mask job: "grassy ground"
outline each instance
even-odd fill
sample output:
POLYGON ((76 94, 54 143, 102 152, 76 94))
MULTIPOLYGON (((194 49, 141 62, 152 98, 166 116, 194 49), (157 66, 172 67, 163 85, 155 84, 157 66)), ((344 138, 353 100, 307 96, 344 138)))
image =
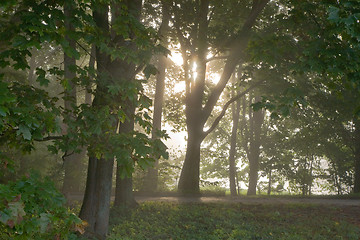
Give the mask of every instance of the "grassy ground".
POLYGON ((138 208, 132 211, 116 209, 112 210, 111 223, 112 227, 109 239, 129 239, 133 240, 150 239, 158 240, 163 239, 181 240, 194 239, 204 240, 227 239, 287 239, 291 240, 302 239, 352 239, 356 240, 360 239, 360 223, 355 219, 357 215, 350 214, 350 217, 345 214, 343 208, 299 204, 275 205, 251 205, 235 203, 188 203, 184 204, 165 202, 144 202, 138 208))

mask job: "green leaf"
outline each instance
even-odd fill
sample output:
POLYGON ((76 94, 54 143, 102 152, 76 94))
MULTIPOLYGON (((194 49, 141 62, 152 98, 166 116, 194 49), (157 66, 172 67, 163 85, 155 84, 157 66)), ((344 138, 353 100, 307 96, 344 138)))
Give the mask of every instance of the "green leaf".
POLYGON ((9 214, 3 211, 1 211, 0 214, 0 222, 3 222, 1 223, 6 224, 10 218, 11 218, 9 214))
POLYGON ((49 214, 47 213, 41 213, 40 216, 39 223, 40 227, 40 231, 41 233, 45 233, 50 222, 49 214))
POLYGON ((29 128, 26 126, 22 124, 19 127, 18 131, 17 132, 18 135, 22 134, 24 139, 27 140, 31 140, 31 136, 32 136, 29 128))
POLYGON ((256 111, 261 110, 264 106, 263 102, 259 102, 252 104, 252 107, 254 111, 256 111))
POLYGON ((26 45, 28 41, 24 36, 20 36, 18 35, 17 37, 16 35, 12 41, 12 46, 15 47, 19 47, 24 46, 26 45))
POLYGON ((271 118, 276 120, 280 119, 279 115, 277 113, 273 112, 272 112, 270 116, 271 118))
POLYGON ((143 71, 145 75, 145 76, 147 79, 152 75, 156 75, 158 72, 157 68, 154 65, 150 64, 148 65, 147 65, 143 71))
POLYGON ((333 6, 330 6, 328 10, 329 14, 328 20, 337 21, 339 20, 339 9, 333 6))
POLYGON ((49 82, 50 82, 46 77, 46 71, 40 68, 37 68, 36 71, 37 76, 38 74, 37 80, 40 84, 42 86, 48 86, 49 82))
POLYGON ((121 90, 121 86, 119 85, 108 85, 107 88, 108 88, 108 92, 112 95, 117 95, 120 91, 121 90))
POLYGON ((0 116, 5 117, 6 116, 8 112, 8 108, 4 107, 5 106, 0 106, 0 116))

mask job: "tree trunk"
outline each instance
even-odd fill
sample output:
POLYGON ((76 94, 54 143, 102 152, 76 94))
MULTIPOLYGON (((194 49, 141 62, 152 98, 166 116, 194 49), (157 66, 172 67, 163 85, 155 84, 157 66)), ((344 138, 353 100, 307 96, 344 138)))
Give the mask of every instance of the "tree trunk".
MULTIPOLYGON (((161 130, 161 125, 163 98, 164 96, 165 82, 166 56, 158 56, 158 73, 156 82, 156 86, 154 102, 153 128, 152 133, 152 138, 155 139, 159 138, 156 132, 161 130)), ((158 157, 155 156, 156 160, 153 167, 148 169, 146 178, 144 184, 144 190, 147 192, 153 192, 157 191, 158 181, 158 157)))
MULTIPOLYGON (((62 191, 66 197, 70 192, 76 192, 80 191, 80 174, 82 165, 81 160, 84 154, 70 153, 70 155, 64 157, 64 168, 65 172, 62 191)), ((76 66, 76 58, 68 56, 64 51, 64 76, 65 80, 69 82, 69 89, 65 89, 64 98, 65 111, 67 111, 70 118, 73 118, 72 110, 73 112, 73 105, 77 105, 77 100, 76 87, 72 80, 76 77, 76 73, 70 70, 72 66, 76 66)), ((65 27, 68 32, 75 31, 71 24, 72 10, 72 6, 66 0, 64 3, 65 27)), ((69 42, 69 47, 76 49, 76 45, 75 41, 66 35, 65 39, 69 42)), ((65 126, 64 133, 65 135, 67 132, 67 126, 65 126)))
POLYGON ((267 195, 271 195, 272 183, 272 171, 273 170, 269 169, 268 179, 269 178, 268 184, 268 188, 267 195))
POLYGON ((200 168, 200 147, 202 139, 199 139, 197 135, 190 132, 189 131, 188 136, 187 146, 184 164, 181 173, 178 186, 178 190, 180 194, 187 195, 197 195, 200 193, 199 184, 200 178, 199 174, 200 168))
POLYGON ((354 121, 355 127, 355 131, 354 146, 355 150, 354 155, 355 164, 354 181, 354 190, 353 188, 354 193, 360 193, 360 121, 359 119, 355 119, 354 121))
MULTIPOLYGON (((152 138, 155 139, 159 138, 156 132, 161 130, 161 123, 163 102, 165 86, 165 77, 166 63, 167 57, 163 55, 158 55, 158 64, 157 68, 158 72, 156 80, 156 86, 154 102, 153 128, 152 133, 152 138)), ((153 192, 157 191, 158 185, 158 165, 159 159, 155 156, 156 159, 153 167, 148 169, 143 186, 143 190, 147 192, 153 192)), ((167 46, 168 42, 167 40, 167 36, 169 29, 169 22, 170 18, 169 5, 166 1, 162 1, 162 10, 163 16, 161 25, 159 29, 158 34, 160 36, 163 45, 167 46)))
MULTIPOLYGON (((136 205, 136 202, 133 195, 132 180, 132 175, 127 178, 121 179, 120 172, 123 165, 117 163, 117 175, 115 197, 115 206, 125 206, 132 207, 136 205)), ((113 76, 121 81, 134 81, 136 65, 130 62, 118 59, 110 63, 109 68, 113 72, 113 76)), ((129 100, 122 103, 123 110, 126 115, 126 120, 120 124, 119 130, 119 134, 124 134, 132 132, 134 129, 134 122, 135 108, 134 103, 129 100)), ((142 0, 133 0, 131 1, 126 1, 125 3, 129 12, 134 17, 139 20, 141 12, 142 4, 142 0)), ((115 12, 118 10, 122 11, 115 5, 113 14, 114 20, 119 12, 115 12)), ((125 46, 136 51, 136 47, 133 43, 125 46)), ((118 45, 126 44, 120 37, 118 45)), ((136 96, 132 96, 134 100, 138 97, 136 92, 136 96)))
MULTIPOLYGON (((89 75, 90 83, 87 87, 86 85, 85 98, 85 104, 91 105, 92 103, 92 97, 93 97, 91 93, 91 85, 94 79, 93 80, 93 76, 89 75)), ((96 46, 93 44, 91 47, 91 53, 89 61, 89 69, 93 69, 95 68, 96 54, 96 46)))
MULTIPOLYGON (((114 205, 117 206, 123 206, 132 208, 138 206, 138 204, 135 200, 133 194, 133 190, 132 177, 127 177, 123 178, 119 177, 119 173, 117 176, 116 183, 115 200, 114 205)), ((118 166, 119 169, 122 166, 118 166)))
POLYGON ((84 151, 80 153, 73 153, 73 154, 69 156, 64 158, 64 170, 65 170, 63 186, 62 191, 65 196, 66 196, 71 193, 75 193, 82 192, 81 185, 82 179, 81 181, 83 166, 85 165, 81 162, 83 158, 85 155, 84 151))
POLYGON ((93 211, 94 206, 95 206, 97 201, 96 194, 96 175, 97 163, 98 159, 96 157, 90 156, 89 157, 87 176, 85 192, 79 216, 82 220, 85 220, 88 224, 88 229, 90 232, 94 232, 95 220, 95 211, 93 211))
MULTIPOLYGON (((197 66, 196 70, 197 74, 195 81, 187 76, 186 77, 187 84, 186 103, 186 122, 188 134, 187 147, 184 164, 181 173, 178 186, 178 189, 181 194, 189 194, 196 195, 200 193, 199 185, 200 177, 200 146, 203 139, 203 130, 205 123, 202 111, 202 104, 205 86, 206 66, 206 55, 208 50, 207 35, 207 30, 208 26, 207 17, 209 5, 209 0, 202 0, 200 2, 198 18, 196 23, 198 27, 197 43, 198 50, 196 54, 197 61, 196 62, 197 66)), ((189 75, 186 72, 185 75, 189 75)))
POLYGON ((312 154, 310 161, 310 165, 309 174, 310 176, 308 190, 308 195, 310 196, 312 193, 313 177, 313 168, 314 160, 315 160, 313 155, 312 154))
POLYGON ((235 196, 237 195, 236 188, 236 178, 235 180, 236 172, 236 168, 235 157, 237 141, 237 133, 239 120, 240 112, 240 100, 238 100, 232 104, 232 111, 233 123, 231 137, 230 143, 229 158, 229 174, 230 190, 231 196, 235 196))
MULTIPOLYGON (((92 156, 92 146, 89 146, 89 162, 86 187, 83 205, 80 213, 80 217, 83 216, 85 221, 86 219, 89 224, 87 229, 87 233, 100 239, 105 239, 108 231, 109 223, 110 203, 112 183, 113 168, 114 160, 112 159, 97 159, 92 156)), ((108 69, 106 67, 110 58, 106 53, 101 52, 97 46, 96 51, 96 55, 97 69, 99 78, 97 81, 97 88, 92 106, 94 109, 109 105, 107 98, 107 80, 100 77, 104 72, 108 73, 108 69)), ((106 33, 109 33, 108 10, 107 6, 103 5, 102 7, 98 6, 94 11, 94 19, 98 27, 106 33)), ((113 129, 107 129, 104 131, 113 131, 113 129)))
MULTIPOLYGON (((250 127, 250 133, 251 135, 249 157, 248 155, 249 161, 249 185, 247 195, 256 195, 256 188, 258 179, 258 175, 259 163, 261 139, 260 140, 261 131, 261 127, 264 119, 264 115, 262 111, 262 110, 257 111, 255 112, 251 110, 250 127)), ((255 102, 258 102, 260 99, 260 97, 255 97, 255 102)))
POLYGON ((354 185, 354 193, 360 193, 360 146, 358 145, 356 146, 355 159, 355 164, 354 185))
MULTIPOLYGON (((122 179, 121 174, 123 166, 118 161, 117 166, 116 186, 115 195, 115 201, 114 205, 118 207, 123 206, 133 207, 137 205, 137 204, 133 195, 132 175, 122 179)), ((126 107, 125 111, 127 118, 125 122, 120 124, 119 130, 119 134, 124 134, 132 132, 134 129, 134 118, 135 108, 131 102, 128 102, 124 105, 128 107, 126 107)))
POLYGON ((110 203, 112 184, 112 177, 114 161, 113 159, 99 159, 97 164, 96 175, 96 197, 97 201, 95 206, 96 208, 96 215, 94 228, 94 232, 98 235, 103 239, 105 239, 108 232, 109 223, 110 207, 110 203))
POLYGON ((82 220, 85 220, 88 224, 86 231, 86 235, 90 237, 94 237, 98 239, 105 239, 108 232, 109 223, 110 207, 110 203, 112 184, 112 173, 113 169, 114 161, 113 159, 98 159, 94 157, 89 157, 88 173, 87 177, 86 188, 82 206, 79 216, 82 220))
MULTIPOLYGON (((28 82, 32 84, 33 83, 35 79, 34 78, 36 69, 37 65, 36 67, 36 62, 37 50, 33 50, 31 53, 31 56, 29 62, 29 69, 28 78, 28 82)), ((66 13, 65 9, 64 8, 64 13, 66 13)), ((64 65, 66 65, 65 61, 64 60, 64 65)))

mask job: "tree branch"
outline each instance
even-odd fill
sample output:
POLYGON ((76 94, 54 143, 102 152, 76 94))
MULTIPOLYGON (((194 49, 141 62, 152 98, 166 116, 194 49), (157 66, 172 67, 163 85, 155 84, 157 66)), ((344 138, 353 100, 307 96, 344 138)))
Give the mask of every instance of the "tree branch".
POLYGON ((206 120, 210 115, 220 96, 228 81, 236 66, 238 65, 239 61, 242 57, 247 46, 248 40, 250 36, 250 32, 251 28, 255 23, 258 16, 269 1, 270 0, 257 0, 254 4, 252 9, 248 17, 241 30, 241 34, 236 38, 234 44, 231 48, 231 53, 227 59, 222 75, 220 80, 211 93, 203 109, 203 116, 206 120))
POLYGON ((217 60, 228 59, 229 56, 228 55, 226 56, 214 56, 207 59, 206 58, 206 63, 211 62, 209 61, 217 60))
POLYGON ((41 139, 34 139, 34 141, 41 142, 55 140, 60 140, 64 137, 62 136, 49 136, 45 137, 41 139))
POLYGON ((223 117, 225 115, 226 111, 230 105, 232 103, 239 99, 256 87, 263 83, 266 80, 263 80, 251 86, 246 90, 231 98, 224 106, 221 112, 217 118, 214 121, 211 126, 208 130, 204 132, 204 138, 216 128, 220 121, 223 117))

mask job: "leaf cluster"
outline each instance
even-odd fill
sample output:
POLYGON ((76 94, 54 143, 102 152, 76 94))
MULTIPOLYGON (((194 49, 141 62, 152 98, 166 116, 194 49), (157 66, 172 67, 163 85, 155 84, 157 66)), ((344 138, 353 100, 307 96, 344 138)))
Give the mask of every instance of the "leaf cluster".
POLYGON ((64 206, 65 200, 63 197, 49 180, 40 178, 37 174, 33 173, 32 175, 23 178, 15 182, 12 182, 6 185, 0 184, 0 227, 1 231, 0 236, 3 239, 48 239, 54 237, 58 239, 76 239, 74 234, 76 231, 83 232, 84 224, 76 215, 72 213, 64 206))

